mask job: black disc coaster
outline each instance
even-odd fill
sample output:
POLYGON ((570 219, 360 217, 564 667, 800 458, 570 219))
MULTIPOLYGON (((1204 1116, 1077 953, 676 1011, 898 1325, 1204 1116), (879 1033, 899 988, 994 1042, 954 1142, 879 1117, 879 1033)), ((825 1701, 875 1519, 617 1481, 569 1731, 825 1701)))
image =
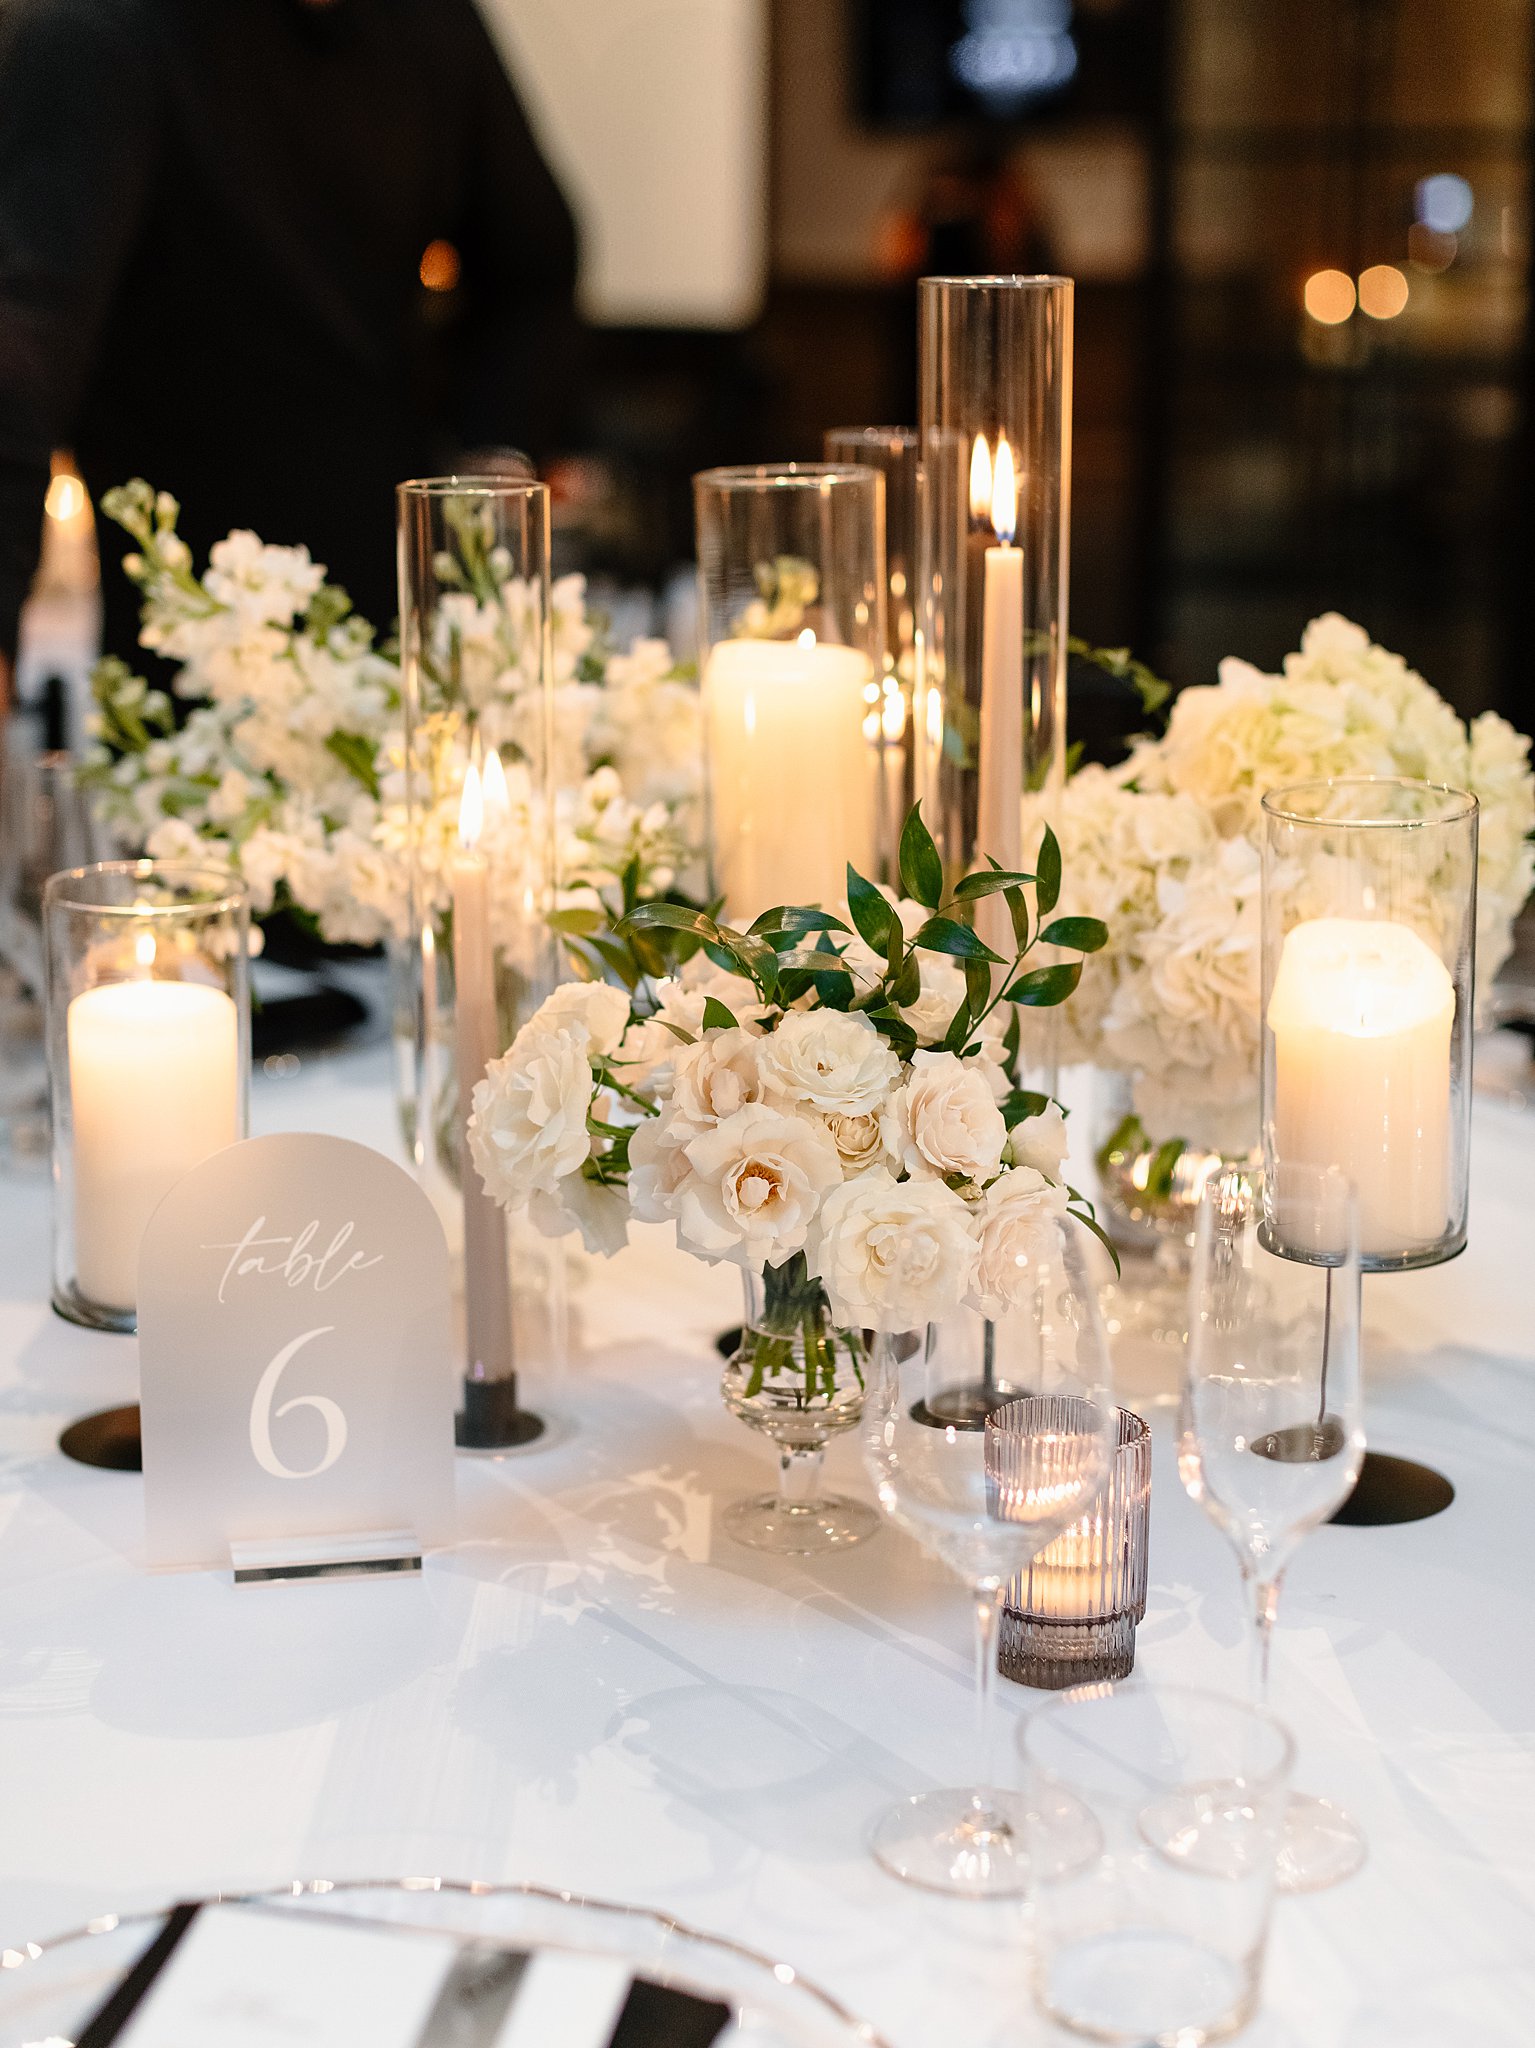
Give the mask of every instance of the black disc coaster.
POLYGON ((1452 1482, 1434 1469, 1411 1460, 1367 1450, 1353 1494, 1330 1520, 1344 1526, 1391 1526, 1427 1519, 1447 1509, 1456 1496, 1452 1482))
POLYGON ((494 1453, 523 1447, 543 1434, 545 1425, 540 1417, 519 1407, 515 1375, 498 1381, 463 1381, 463 1405, 455 1420, 455 1443, 460 1450, 494 1453))
POLYGON ((77 1462, 103 1469, 137 1472, 142 1471, 142 1450, 140 1430, 140 1408, 135 1404, 88 1415, 66 1427, 59 1438, 59 1447, 64 1454, 77 1462))

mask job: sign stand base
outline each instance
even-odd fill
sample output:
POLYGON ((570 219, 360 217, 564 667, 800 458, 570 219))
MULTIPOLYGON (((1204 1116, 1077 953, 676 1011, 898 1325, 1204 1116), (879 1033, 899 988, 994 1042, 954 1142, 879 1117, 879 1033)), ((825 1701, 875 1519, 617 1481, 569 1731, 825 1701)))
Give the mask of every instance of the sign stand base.
POLYGON ((422 1547, 413 1530, 404 1529, 299 1538, 274 1538, 229 1542, 229 1555, 235 1585, 347 1577, 419 1573, 422 1568, 422 1547))

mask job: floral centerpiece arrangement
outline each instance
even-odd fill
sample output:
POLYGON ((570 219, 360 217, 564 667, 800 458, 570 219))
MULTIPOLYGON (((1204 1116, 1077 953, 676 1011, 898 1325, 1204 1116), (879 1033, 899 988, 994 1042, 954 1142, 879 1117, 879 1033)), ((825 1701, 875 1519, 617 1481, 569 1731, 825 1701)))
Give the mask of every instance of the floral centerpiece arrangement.
POLYGON ((1064 1011, 1063 1055, 1134 1076, 1134 1119, 1161 1144, 1160 1156, 1170 1168, 1182 1141, 1243 1152, 1256 1140, 1260 1019, 1260 802, 1266 790, 1326 777, 1406 776, 1471 790, 1482 805, 1478 883, 1478 985, 1484 989, 1510 952, 1512 927, 1535 873, 1535 788, 1528 741, 1493 712, 1465 724, 1426 681, 1352 622, 1331 613, 1313 621, 1276 676, 1229 657, 1215 686, 1187 688, 1175 699, 1164 736, 1140 742, 1119 768, 1084 767, 1057 793, 1031 801, 1059 835, 1069 877, 1064 907, 1103 920, 1111 936, 1092 977, 1064 1011))
MULTIPOLYGON (((136 542, 124 566, 143 594, 142 646, 179 665, 171 690, 191 708, 178 726, 171 697, 111 657, 95 670, 94 748, 84 776, 121 839, 156 856, 194 856, 226 863, 246 878, 257 913, 291 906, 328 942, 370 944, 407 935, 410 866, 399 662, 304 547, 273 546, 242 530, 217 543, 201 576, 179 532, 177 500, 139 480, 104 495, 103 508, 136 542)), ((701 828, 699 711, 696 687, 662 640, 640 640, 627 655, 608 646, 586 610, 583 577, 559 578, 553 592, 557 902, 562 910, 618 915, 625 900, 667 891, 695 865, 701 828)), ((504 885, 496 894, 508 930, 519 914, 516 881, 544 828, 530 763, 541 745, 526 597, 495 563, 467 554, 448 615, 466 669, 475 675, 482 732, 507 747, 510 805, 486 851, 504 885)), ((469 736, 448 733, 433 765, 432 807, 422 835, 428 849, 454 844, 469 736)), ((448 911, 447 856, 428 864, 438 914, 448 911)))
POLYGON ((748 1370, 755 1382, 794 1370, 804 1406, 831 1396, 840 1352, 859 1358, 862 1330, 910 1331, 967 1302, 992 1319, 1006 1314, 1031 1282, 1030 1245, 1044 1217, 1070 1209, 1091 1226, 1091 1213, 1060 1177, 1066 1139, 1058 1106, 1017 1086, 1018 1006, 1056 1006, 1078 986, 1082 958, 1029 967, 1025 958, 1040 944, 1081 955, 1102 949, 1107 933, 1096 918, 1054 915, 1061 885, 1058 845, 1047 831, 1034 874, 987 869, 964 877, 947 902, 934 843, 915 809, 903 829, 899 870, 908 903, 895 903, 849 867, 847 919, 813 906, 770 909, 742 932, 676 904, 639 905, 607 937, 609 979, 564 984, 539 1008, 476 1089, 468 1142, 490 1194, 552 1234, 579 1229, 590 1247, 609 1253, 625 1243, 630 1219, 672 1222, 687 1251, 761 1275, 766 1300, 748 1370), (1001 893, 1011 914, 1016 952, 1004 961, 964 921, 977 900, 1001 893))

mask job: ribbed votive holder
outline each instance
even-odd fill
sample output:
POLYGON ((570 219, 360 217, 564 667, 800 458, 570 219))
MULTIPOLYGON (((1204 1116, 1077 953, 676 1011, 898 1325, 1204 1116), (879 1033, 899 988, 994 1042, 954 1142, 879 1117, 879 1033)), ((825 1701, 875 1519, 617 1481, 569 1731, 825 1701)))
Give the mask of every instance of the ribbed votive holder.
POLYGON ((1101 1494, 1081 1519, 1054 1539, 1010 1585, 999 1630, 999 1667, 1003 1675, 1030 1687, 1056 1690, 1079 1684, 1125 1678, 1134 1666, 1136 1628, 1146 1609, 1151 1453, 1150 1431, 1141 1417, 1121 1407, 1116 1457, 1101 1494))

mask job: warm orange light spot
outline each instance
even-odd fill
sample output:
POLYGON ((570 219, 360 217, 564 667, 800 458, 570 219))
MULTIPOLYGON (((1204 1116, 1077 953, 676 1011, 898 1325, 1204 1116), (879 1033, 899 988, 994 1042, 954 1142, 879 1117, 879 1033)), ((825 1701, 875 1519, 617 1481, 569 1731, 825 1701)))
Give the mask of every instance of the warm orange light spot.
POLYGON ((1355 305, 1355 289, 1353 281, 1346 273, 1336 269, 1323 269, 1307 278, 1304 289, 1304 306, 1308 315, 1323 325, 1341 324, 1352 315, 1355 305))
POLYGON ((455 288, 461 276, 461 259, 458 251, 452 243, 442 239, 432 241, 423 252, 419 267, 420 282, 428 291, 447 292, 455 288))
POLYGON ((1364 269, 1358 280, 1358 304, 1364 313, 1377 320, 1387 320, 1397 317, 1406 307, 1409 294, 1408 280, 1395 265, 1379 264, 1364 269))

